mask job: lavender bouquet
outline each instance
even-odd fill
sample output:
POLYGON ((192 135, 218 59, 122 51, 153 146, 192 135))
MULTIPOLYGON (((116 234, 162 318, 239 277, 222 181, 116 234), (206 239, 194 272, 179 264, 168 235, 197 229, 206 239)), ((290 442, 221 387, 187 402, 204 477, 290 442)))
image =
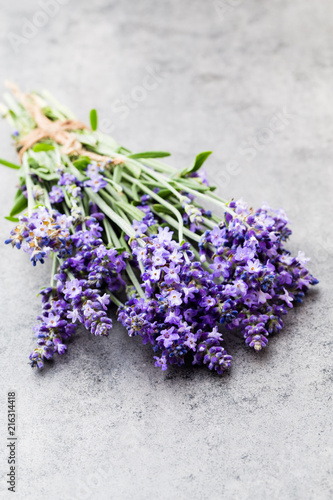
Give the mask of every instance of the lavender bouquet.
POLYGON ((285 212, 264 206, 256 210, 249 209, 243 201, 225 200, 215 194, 201 168, 211 152, 200 153, 191 166, 178 170, 160 161, 170 153, 150 152, 134 154, 97 130, 97 115, 94 109, 90 115, 91 129, 75 119, 71 112, 52 97, 48 92, 24 94, 11 83, 1 111, 11 124, 20 166, 0 159, 3 165, 18 170, 20 181, 11 212, 7 218, 16 224, 6 242, 28 253, 34 266, 50 257, 53 261, 50 285, 41 290, 42 311, 35 329, 38 344, 30 356, 31 367, 42 368, 46 360, 65 353, 68 341, 80 323, 93 334, 107 336, 113 325, 106 312, 112 302, 118 307, 117 318, 132 336, 140 336, 144 344, 151 343, 156 366, 165 370, 170 364, 183 365, 186 359, 222 374, 230 366, 232 358, 225 350, 219 328, 243 335, 247 345, 257 351, 266 347, 269 335, 279 332, 283 325, 283 317, 294 304, 302 302, 306 291, 318 282, 305 267, 308 260, 301 251, 294 257, 283 245, 291 233, 285 212), (197 200, 213 203, 220 212, 215 214, 201 206, 197 200))

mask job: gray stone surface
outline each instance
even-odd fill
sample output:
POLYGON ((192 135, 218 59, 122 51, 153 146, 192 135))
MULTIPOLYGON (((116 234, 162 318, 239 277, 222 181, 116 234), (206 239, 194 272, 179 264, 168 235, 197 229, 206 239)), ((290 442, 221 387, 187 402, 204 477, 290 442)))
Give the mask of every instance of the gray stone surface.
MULTIPOLYGON (((257 356, 236 339, 228 338, 227 345, 235 360, 231 372, 220 378, 203 369, 172 369, 164 374, 153 367, 151 351, 116 325, 109 339, 94 338, 82 331, 69 346, 68 354, 41 374, 31 370, 26 361, 33 344, 32 328, 40 308, 36 292, 48 282, 49 264, 32 269, 25 254, 0 245, 1 293, 0 305, 1 371, 1 498, 11 498, 6 489, 6 392, 11 389, 17 391, 18 417, 18 477, 16 498, 23 499, 254 499, 333 499, 332 375, 332 264, 333 246, 332 235, 333 57, 333 4, 329 0, 303 1, 222 0, 214 2, 172 0, 168 2, 88 0, 53 0, 60 10, 44 19, 39 2, 30 0, 0 1, 0 80, 13 79, 25 90, 47 88, 85 121, 92 106, 98 110, 102 128, 135 151, 154 149, 172 150, 174 165, 185 166, 202 150, 213 149, 215 154, 209 162, 209 177, 219 185, 219 192, 227 197, 241 196, 255 206, 266 200, 274 207, 284 207, 292 221, 293 233, 289 246, 294 253, 301 249, 312 258, 311 270, 322 282, 301 307, 291 311, 281 334, 271 339, 267 350, 257 356), (41 26, 27 33, 27 20, 41 26)), ((15 190, 15 172, 1 167, 0 237, 3 242, 12 225, 3 218, 9 211, 15 190)), ((16 160, 6 123, 1 121, 0 157, 16 160)))

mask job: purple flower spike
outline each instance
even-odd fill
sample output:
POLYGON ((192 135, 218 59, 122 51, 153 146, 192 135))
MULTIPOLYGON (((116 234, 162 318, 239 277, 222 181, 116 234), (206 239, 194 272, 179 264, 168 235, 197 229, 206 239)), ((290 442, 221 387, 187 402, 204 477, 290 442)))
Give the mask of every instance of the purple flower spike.
POLYGON ((204 270, 200 262, 194 261, 192 252, 188 253, 189 245, 185 244, 181 246, 172 239, 172 232, 167 228, 160 228, 157 235, 147 236, 140 234, 145 246, 141 248, 135 239, 131 243, 134 256, 145 267, 141 277, 145 291, 145 298, 132 297, 118 313, 118 319, 127 329, 130 336, 140 335, 144 344, 151 343, 155 352, 161 354, 154 357, 156 367, 160 367, 164 372, 170 364, 182 365, 187 355, 197 364, 207 364, 208 368, 220 374, 230 366, 231 358, 221 346, 223 340, 216 327, 220 316, 219 308, 224 301, 221 285, 217 286, 209 272, 204 270), (215 350, 214 356, 209 351, 213 346, 215 350), (207 330, 207 325, 211 325, 211 330, 207 330))
MULTIPOLYGON (((107 336, 112 328, 112 321, 107 316, 107 308, 110 302, 110 298, 108 294, 102 292, 102 290, 118 291, 124 284, 120 274, 126 267, 125 259, 129 256, 125 253, 119 255, 116 249, 107 249, 99 238, 102 229, 94 217, 87 221, 88 230, 83 231, 77 228, 77 232, 67 237, 66 244, 71 247, 72 256, 64 260, 55 277, 58 287, 45 289, 41 292, 43 305, 43 312, 39 319, 41 323, 35 328, 37 339, 37 347, 30 356, 31 365, 43 368, 45 359, 49 360, 57 353, 61 355, 65 353, 67 348, 66 342, 74 333, 78 324, 82 324, 95 336, 107 336)), ((66 225, 66 221, 59 218, 59 225, 66 225)))

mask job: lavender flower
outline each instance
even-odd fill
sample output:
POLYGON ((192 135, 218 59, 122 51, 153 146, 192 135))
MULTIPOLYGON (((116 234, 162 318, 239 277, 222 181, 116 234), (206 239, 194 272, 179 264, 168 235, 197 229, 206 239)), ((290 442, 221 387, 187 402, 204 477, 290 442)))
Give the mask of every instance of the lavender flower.
POLYGON ((60 186, 54 185, 51 190, 49 194, 49 198, 51 203, 53 204, 60 203, 64 200, 64 194, 60 186))
POLYGON ((33 212, 31 216, 21 216, 19 224, 11 231, 10 238, 5 241, 6 244, 10 244, 19 249, 22 247, 25 252, 29 253, 32 262, 34 267, 38 261, 43 263, 46 256, 52 251, 59 253, 68 253, 69 249, 67 244, 69 233, 69 228, 72 223, 72 218, 55 211, 50 211, 44 207, 39 207, 33 212))
POLYGON ((112 321, 107 315, 107 309, 111 299, 105 290, 117 291, 125 284, 121 277, 121 272, 126 266, 125 259, 129 256, 125 253, 120 254, 114 249, 107 249, 98 236, 102 230, 93 216, 87 222, 88 227, 86 231, 78 230, 75 234, 68 237, 68 242, 73 248, 71 257, 67 258, 61 265, 55 277, 58 285, 54 288, 49 288, 41 292, 43 303, 43 314, 38 318, 41 324, 35 328, 38 346, 30 356, 31 366, 43 367, 45 359, 51 359, 56 353, 63 354, 66 350, 66 341, 75 331, 78 324, 83 324, 92 334, 100 336, 107 336, 112 328, 112 321))
POLYGON ((61 174, 61 175, 58 182, 58 186, 63 186, 65 190, 70 198, 71 199, 77 199, 81 198, 82 194, 81 187, 82 189, 82 182, 74 175, 68 172, 65 172, 61 174))
POLYGON ((165 370, 169 364, 183 365, 185 356, 191 356, 194 364, 207 364, 208 368, 220 374, 230 365, 231 358, 221 346, 222 336, 216 333, 216 322, 219 315, 216 306, 219 297, 222 297, 222 286, 217 286, 211 278, 210 274, 196 261, 188 243, 178 244, 172 238, 173 234, 168 227, 158 229, 158 234, 147 236, 141 235, 145 245, 142 249, 135 239, 131 243, 133 253, 144 269, 142 276, 142 286, 146 289, 145 298, 133 297, 119 310, 118 318, 127 329, 130 336, 140 335, 144 343, 151 342, 154 352, 160 352, 160 356, 155 356, 155 365, 165 370))
POLYGON ((112 140, 96 141, 96 134, 87 130, 74 120, 66 119, 66 130, 54 118, 60 114, 52 102, 41 108, 41 100, 24 96, 15 87, 14 94, 21 104, 15 108, 15 141, 24 166, 19 187, 9 220, 28 206, 28 214, 22 216, 6 242, 28 252, 34 265, 53 253, 52 286, 41 291, 43 307, 36 329, 37 347, 30 357, 31 365, 42 368, 45 360, 66 352, 68 339, 80 323, 94 335, 108 335, 113 325, 106 312, 111 300, 119 306, 118 317, 131 336, 139 335, 144 343, 151 343, 154 353, 155 365, 164 370, 171 364, 182 365, 187 357, 194 364, 204 365, 220 374, 230 366, 231 358, 224 349, 222 335, 217 328, 241 332, 248 346, 259 352, 267 345, 269 335, 279 332, 283 325, 283 316, 295 305, 302 302, 308 289, 318 281, 307 270, 307 259, 301 251, 294 257, 285 247, 285 242, 291 233, 286 215, 282 210, 276 211, 265 205, 257 210, 249 209, 243 200, 226 202, 213 193, 214 187, 209 185, 205 172, 199 170, 211 152, 203 152, 196 157, 193 165, 179 171, 154 159, 166 154, 131 154, 112 140), (36 128, 42 129, 49 121, 55 131, 59 125, 63 132, 50 137, 51 148, 43 146, 44 154, 35 156, 36 148, 24 148, 24 136, 36 128), (225 209, 223 220, 197 204, 196 195, 225 209), (122 306, 116 294, 124 288, 127 294, 127 302, 122 306), (170 227, 174 228, 181 244, 175 241, 170 227), (104 157, 106 142, 112 159, 104 157), (106 215, 105 234, 100 223, 106 215), (123 248, 131 249, 131 257, 123 248), (95 144, 88 151, 87 144, 95 144), (29 110, 23 104, 29 101, 29 110), (31 113, 33 120, 26 119, 31 113))
POLYGON ((305 267, 307 260, 302 252, 296 258, 292 257, 283 245, 291 232, 287 226, 288 220, 283 211, 274 211, 265 205, 254 213, 248 210, 246 204, 241 200, 237 202, 231 202, 229 206, 235 210, 235 217, 227 214, 226 221, 210 231, 206 231, 201 240, 200 249, 202 261, 208 260, 214 278, 220 281, 223 285, 224 304, 219 306, 221 313, 219 320, 228 329, 240 328, 246 340, 246 344, 258 351, 267 345, 269 334, 280 331, 283 325, 282 316, 287 313, 287 308, 292 308, 295 302, 301 302, 310 285, 318 283, 305 267))
POLYGON ((84 186, 87 187, 91 187, 92 191, 96 193, 101 189, 107 186, 107 182, 102 176, 98 175, 91 178, 91 179, 84 182, 84 186))

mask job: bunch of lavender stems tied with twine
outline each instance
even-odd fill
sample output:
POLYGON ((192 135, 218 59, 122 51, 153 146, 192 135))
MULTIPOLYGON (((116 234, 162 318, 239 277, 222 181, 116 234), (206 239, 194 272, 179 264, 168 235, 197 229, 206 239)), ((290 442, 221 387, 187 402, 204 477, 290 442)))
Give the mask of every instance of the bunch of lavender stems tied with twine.
POLYGON ((274 210, 265 205, 256 210, 249 209, 244 201, 225 200, 216 195, 201 168, 211 151, 197 155, 192 166, 177 170, 159 159, 170 155, 164 152, 149 152, 133 154, 110 137, 97 131, 97 113, 93 109, 90 114, 91 130, 79 121, 48 92, 22 94, 14 84, 8 84, 12 93, 6 93, 0 110, 10 123, 21 166, 2 160, 1 164, 19 170, 19 187, 8 219, 16 224, 6 242, 29 253, 33 266, 50 256, 53 261, 50 285, 41 289, 42 309, 35 331, 38 344, 30 356, 31 366, 40 368, 57 353, 64 354, 67 348, 67 341, 81 323, 93 334, 107 336, 113 323, 106 313, 111 302, 118 307, 117 318, 132 336, 141 336, 144 344, 151 343, 156 366, 165 370, 170 364, 183 365, 187 358, 194 364, 204 365, 220 374, 230 366, 232 358, 226 351, 218 327, 244 336, 246 344, 257 351, 265 347, 271 334, 279 332, 284 324, 282 318, 294 304, 301 303, 308 288, 318 282, 305 267, 308 260, 301 251, 294 258, 283 245, 291 233, 284 210, 274 210), (196 199, 213 204, 220 211, 218 215, 202 207, 196 199))

